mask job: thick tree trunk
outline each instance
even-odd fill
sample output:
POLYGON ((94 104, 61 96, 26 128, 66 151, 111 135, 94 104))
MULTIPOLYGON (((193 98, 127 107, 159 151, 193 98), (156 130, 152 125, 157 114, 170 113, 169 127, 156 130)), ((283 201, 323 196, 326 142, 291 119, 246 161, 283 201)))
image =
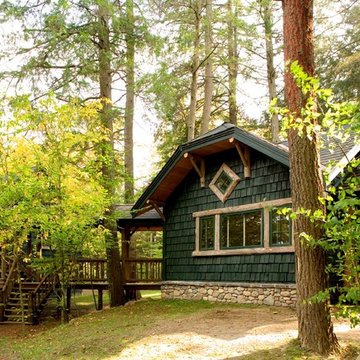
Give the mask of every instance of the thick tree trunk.
MULTIPOLYGON (((102 168, 103 181, 109 197, 114 201, 115 193, 115 177, 114 168, 115 164, 114 157, 114 145, 113 122, 111 99, 111 83, 112 77, 111 73, 110 52, 109 27, 106 7, 99 6, 99 73, 100 95, 103 106, 101 113, 103 127, 108 135, 107 139, 103 141, 102 150, 103 163, 102 168)), ((108 231, 106 242, 107 268, 110 294, 110 306, 119 306, 125 303, 122 274, 117 234, 117 225, 114 216, 115 208, 111 205, 106 214, 106 218, 104 222, 104 226, 108 231)))
POLYGON ((237 45, 237 29, 235 25, 234 21, 236 17, 236 13, 233 9, 233 0, 228 0, 227 5, 227 13, 228 21, 227 19, 228 35, 228 87, 229 115, 229 120, 231 124, 237 125, 237 98, 236 94, 237 82, 238 68, 237 45))
MULTIPOLYGON (((273 0, 265 0, 263 3, 263 15, 265 34, 266 57, 267 63, 267 72, 268 88, 270 104, 273 99, 277 97, 276 86, 276 74, 274 64, 274 54, 272 38, 273 40, 273 34, 272 27, 273 29, 272 9, 271 4, 273 0)), ((275 112, 271 117, 271 127, 272 141, 276 143, 280 142, 279 137, 279 121, 278 116, 275 112)))
POLYGON ((200 14, 201 10, 201 0, 197 0, 193 10, 194 12, 194 28, 195 32, 194 37, 194 51, 192 64, 191 71, 192 75, 191 82, 191 89, 190 93, 191 95, 190 102, 189 113, 187 121, 187 140, 192 140, 195 136, 195 128, 196 114, 197 102, 198 80, 199 61, 200 33, 200 24, 201 18, 200 14))
POLYGON ((125 184, 125 203, 132 203, 134 195, 134 180, 133 145, 133 127, 134 109, 135 93, 134 89, 135 85, 135 49, 134 26, 134 15, 133 0, 126 0, 126 19, 127 23, 125 41, 126 39, 126 94, 125 117, 124 146, 125 157, 124 162, 126 175, 125 184))
MULTIPOLYGON (((322 354, 326 354, 335 349, 337 345, 336 338, 334 334, 327 303, 310 304, 306 303, 307 299, 321 291, 325 290, 327 279, 325 272, 326 254, 320 246, 311 247, 302 241, 301 233, 305 233, 319 240, 324 234, 321 223, 311 221, 307 216, 299 216, 294 222, 294 231, 296 266, 297 300, 298 326, 300 344, 305 349, 322 354)), ((325 213, 325 206, 318 200, 324 193, 323 179, 320 168, 320 162, 318 144, 315 134, 311 140, 294 130, 290 130, 288 134, 290 157, 290 177, 292 193, 292 204, 294 211, 303 208, 313 211, 320 209, 325 213)), ((297 60, 308 75, 314 76, 313 27, 313 0, 283 0, 284 20, 284 49, 285 63, 297 60)), ((306 101, 301 89, 297 87, 293 75, 286 70, 285 79, 285 98, 288 108, 298 116, 306 101)))
POLYGON ((205 28, 205 54, 206 58, 205 67, 205 75, 204 98, 204 103, 202 116, 201 123, 201 129, 200 134, 208 133, 211 111, 213 88, 213 78, 212 61, 212 57, 211 53, 213 49, 212 28, 212 0, 206 0, 206 5, 205 28))

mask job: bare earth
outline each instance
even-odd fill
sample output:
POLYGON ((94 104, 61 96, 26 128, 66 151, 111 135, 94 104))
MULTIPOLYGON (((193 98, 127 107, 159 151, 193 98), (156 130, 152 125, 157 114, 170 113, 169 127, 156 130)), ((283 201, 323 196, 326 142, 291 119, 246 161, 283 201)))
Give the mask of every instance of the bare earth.
MULTIPOLYGON (((199 315, 194 315, 181 320, 166 321, 158 323, 147 336, 123 350, 121 354, 110 359, 128 359, 167 360, 173 359, 190 360, 243 359, 245 355, 266 349, 278 347, 297 337, 297 322, 295 312, 289 309, 265 307, 257 308, 238 308, 222 310, 215 310, 199 315)), ((360 329, 351 329, 346 321, 340 321, 334 320, 336 333, 341 343, 352 343, 360 345, 360 329)))
MULTIPOLYGON (((285 345, 288 341, 297 337, 297 322, 295 313, 292 309, 269 307, 243 308, 212 309, 177 320, 168 320, 158 322, 138 341, 129 345, 118 355, 105 359, 138 360, 167 360, 176 359, 187 360, 246 359, 248 355, 262 350, 276 348, 285 345)), ((339 321, 334 319, 335 331, 341 343, 351 343, 360 346, 360 328, 351 329, 346 321, 339 321)), ((51 322, 44 325, 23 328, 19 325, 11 326, 0 326, 0 337, 12 337, 19 338, 24 335, 23 331, 34 333, 56 326, 56 322, 51 322)), ((267 359, 261 355, 257 359, 267 359)))

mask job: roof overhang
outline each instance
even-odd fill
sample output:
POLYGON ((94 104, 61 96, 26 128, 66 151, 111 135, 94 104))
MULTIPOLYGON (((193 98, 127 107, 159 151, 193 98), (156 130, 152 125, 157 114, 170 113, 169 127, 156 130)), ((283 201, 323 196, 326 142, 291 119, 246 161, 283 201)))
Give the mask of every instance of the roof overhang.
POLYGON ((151 202, 156 203, 162 206, 177 187, 184 179, 193 168, 193 164, 183 156, 187 153, 197 157, 204 158, 207 156, 231 149, 235 149, 236 141, 242 145, 258 151, 281 163, 286 166, 289 166, 289 157, 287 148, 281 145, 274 144, 258 136, 238 128, 230 124, 224 124, 210 132, 191 141, 179 146, 158 174, 149 185, 133 207, 133 210, 137 209, 141 209, 146 206, 151 202))

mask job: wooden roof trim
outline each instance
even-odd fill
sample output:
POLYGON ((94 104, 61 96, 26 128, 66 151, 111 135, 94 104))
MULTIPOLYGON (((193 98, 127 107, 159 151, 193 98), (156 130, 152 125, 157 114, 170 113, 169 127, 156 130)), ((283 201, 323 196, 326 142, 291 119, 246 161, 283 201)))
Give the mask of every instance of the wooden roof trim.
POLYGON ((246 178, 250 178, 251 176, 251 172, 250 153, 250 149, 247 145, 242 144, 233 138, 230 138, 229 141, 232 144, 234 144, 243 164, 244 170, 244 177, 246 178))
POLYGON ((200 178, 200 184, 201 188, 204 188, 206 186, 205 183, 205 159, 199 156, 195 155, 193 155, 187 152, 187 153, 184 154, 184 158, 187 159, 189 159, 195 170, 199 176, 200 178), (199 165, 199 167, 197 163, 201 164, 199 165))

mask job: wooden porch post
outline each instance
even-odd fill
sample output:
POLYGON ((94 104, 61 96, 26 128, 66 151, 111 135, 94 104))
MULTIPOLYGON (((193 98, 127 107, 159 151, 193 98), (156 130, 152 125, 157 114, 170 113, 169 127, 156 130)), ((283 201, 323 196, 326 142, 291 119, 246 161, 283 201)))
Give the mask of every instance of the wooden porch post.
POLYGON ((98 291, 98 309, 96 310, 102 310, 103 308, 103 290, 99 288, 98 291))
POLYGON ((130 232, 128 228, 127 227, 121 231, 121 241, 122 247, 121 245, 122 253, 121 251, 122 259, 123 277, 125 284, 129 278, 128 274, 129 276, 128 262, 125 260, 129 259, 130 255, 130 232))
POLYGON ((66 301, 67 299, 66 304, 66 308, 68 312, 70 312, 71 306, 71 289, 69 286, 67 289, 66 301))

